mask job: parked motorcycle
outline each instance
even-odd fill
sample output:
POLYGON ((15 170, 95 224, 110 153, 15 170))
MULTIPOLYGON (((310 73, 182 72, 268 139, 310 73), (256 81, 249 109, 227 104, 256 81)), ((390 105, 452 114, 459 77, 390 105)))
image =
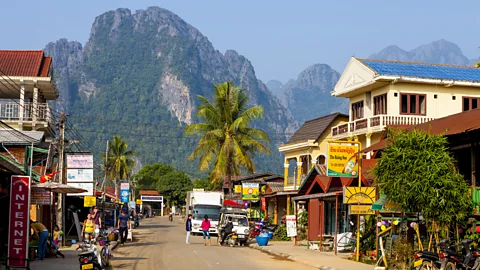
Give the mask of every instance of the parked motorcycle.
POLYGON ((95 239, 91 240, 85 239, 84 244, 79 246, 79 248, 81 248, 83 252, 78 255, 79 257, 80 268, 83 270, 88 269, 101 270, 106 269, 107 265, 106 264, 103 260, 101 255, 100 254, 96 245, 95 239))
MULTIPOLYGON (((440 269, 441 267, 441 263, 439 255, 435 252, 426 250, 415 252, 413 256, 414 256, 414 266, 416 270, 433 270, 440 269)), ((437 246, 442 250, 449 246, 455 239, 453 238, 449 238, 443 240, 439 242, 437 246)))
POLYGON ((233 232, 227 236, 225 240, 225 241, 230 247, 234 247, 235 246, 239 243, 238 240, 238 236, 236 232, 233 232))
POLYGON ((479 254, 472 246, 473 240, 469 239, 464 239, 458 244, 448 246, 444 246, 439 254, 439 257, 441 261, 441 265, 440 269, 445 270, 452 270, 461 269, 476 270, 480 269, 480 259, 479 254))

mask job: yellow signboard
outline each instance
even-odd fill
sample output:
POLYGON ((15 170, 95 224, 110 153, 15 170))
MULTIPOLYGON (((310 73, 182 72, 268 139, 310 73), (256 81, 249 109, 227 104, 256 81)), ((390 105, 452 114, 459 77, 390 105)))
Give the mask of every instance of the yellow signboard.
POLYGON ((234 191, 236 193, 242 193, 242 185, 235 185, 234 188, 235 188, 234 191))
POLYGON ((344 187, 343 194, 344 204, 372 204, 375 202, 376 198, 376 188, 372 187, 344 187))
POLYGON ((84 207, 89 207, 96 206, 96 197, 94 196, 84 196, 84 207))
POLYGON ((332 177, 350 177, 354 178, 358 177, 359 165, 358 166, 359 156, 358 158, 359 146, 357 145, 349 145, 333 143, 328 143, 328 148, 327 176, 332 177))
POLYGON ((253 201, 259 200, 259 183, 242 183, 242 200, 255 200, 253 201))
POLYGON ((142 200, 138 199, 136 201, 137 206, 138 205, 142 205, 142 200))
POLYGON ((350 205, 350 214, 355 215, 374 215, 376 211, 372 210, 371 209, 371 205, 350 205))

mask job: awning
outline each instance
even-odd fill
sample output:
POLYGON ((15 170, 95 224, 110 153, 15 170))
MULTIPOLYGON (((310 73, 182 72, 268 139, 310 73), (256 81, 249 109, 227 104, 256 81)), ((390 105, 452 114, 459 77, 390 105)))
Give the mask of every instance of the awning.
POLYGON ((334 191, 336 192, 323 193, 307 195, 299 196, 293 198, 291 199, 295 201, 299 200, 312 199, 320 198, 329 197, 337 195, 342 195, 343 193, 343 191, 334 191))
POLYGON ((388 202, 388 198, 386 196, 382 194, 378 200, 372 204, 371 209, 372 210, 378 211, 382 210, 384 205, 388 202))

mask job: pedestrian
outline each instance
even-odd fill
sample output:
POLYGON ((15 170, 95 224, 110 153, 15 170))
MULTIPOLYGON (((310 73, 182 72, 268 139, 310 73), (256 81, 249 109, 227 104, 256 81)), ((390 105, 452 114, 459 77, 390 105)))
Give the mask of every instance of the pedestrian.
POLYGON ((55 245, 59 246, 60 234, 61 232, 57 224, 56 226, 55 224, 54 228, 53 237, 53 241, 55 245))
POLYGON ((192 216, 193 215, 189 214, 186 221, 186 244, 190 244, 189 241, 190 236, 192 229, 192 216))
POLYGON ((91 212, 93 221, 94 221, 95 227, 94 231, 95 237, 96 239, 99 235, 97 228, 99 231, 102 227, 102 223, 101 214, 96 206, 93 207, 93 212, 91 212))
POLYGON ((227 217, 227 222, 225 226, 224 225, 224 230, 223 230, 221 242, 220 241, 219 246, 221 246, 225 243, 224 242, 228 235, 232 233, 233 232, 233 228, 232 217, 230 216, 227 217))
POLYGON ((82 234, 85 239, 87 239, 91 240, 93 237, 95 229, 95 224, 91 214, 88 214, 86 219, 83 224, 82 230, 82 234))
POLYGON ((207 244, 206 239, 208 235, 208 243, 210 247, 211 245, 211 239, 209 231, 211 226, 210 220, 209 220, 207 215, 205 215, 201 225, 202 230, 203 234, 204 243, 205 247, 207 244))
POLYGON ((128 216, 127 216, 125 211, 122 211, 121 216, 119 216, 118 221, 118 225, 117 227, 119 230, 121 242, 121 246, 122 244, 123 246, 126 241, 128 233, 128 230, 130 230, 130 225, 131 227, 130 221, 128 216))
POLYGON ((39 239, 37 251, 37 260, 44 260, 47 249, 47 241, 49 233, 47 228, 43 224, 39 222, 35 222, 31 220, 30 221, 30 225, 31 229, 33 229, 35 234, 38 238, 39 239))

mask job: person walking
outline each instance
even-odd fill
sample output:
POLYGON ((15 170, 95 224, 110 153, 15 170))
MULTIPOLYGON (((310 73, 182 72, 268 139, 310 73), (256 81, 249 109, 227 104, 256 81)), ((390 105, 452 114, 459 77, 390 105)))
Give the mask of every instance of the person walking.
POLYGON ((233 228, 232 217, 230 216, 227 217, 227 222, 223 230, 221 242, 220 241, 219 246, 221 246, 225 243, 224 242, 228 235, 232 233, 233 232, 233 228))
POLYGON ((86 219, 83 224, 82 231, 82 235, 83 235, 85 239, 87 239, 91 240, 93 237, 95 229, 95 224, 91 214, 88 214, 86 219))
POLYGON ((37 259, 40 260, 44 260, 47 249, 47 241, 49 233, 47 228, 43 224, 39 222, 35 222, 31 220, 30 221, 30 225, 31 229, 33 229, 35 234, 39 239, 37 251, 37 259))
POLYGON ((101 214, 96 206, 94 206, 93 209, 92 213, 91 211, 92 218, 94 222, 95 227, 94 230, 95 237, 98 237, 97 229, 99 229, 99 231, 102 227, 102 223, 101 214))
POLYGON ((209 231, 211 226, 210 220, 209 220, 207 215, 205 215, 201 225, 202 230, 203 234, 204 243, 205 247, 207 244, 206 239, 208 235, 208 243, 210 247, 211 245, 211 239, 209 231))
POLYGON ((121 241, 121 245, 123 246, 126 241, 128 233, 128 229, 129 230, 131 225, 130 222, 129 217, 127 216, 125 211, 122 211, 121 216, 119 216, 118 221, 118 225, 117 227, 119 230, 121 241))
POLYGON ((190 244, 189 241, 190 236, 192 229, 192 216, 193 215, 189 214, 186 221, 186 244, 190 244))

